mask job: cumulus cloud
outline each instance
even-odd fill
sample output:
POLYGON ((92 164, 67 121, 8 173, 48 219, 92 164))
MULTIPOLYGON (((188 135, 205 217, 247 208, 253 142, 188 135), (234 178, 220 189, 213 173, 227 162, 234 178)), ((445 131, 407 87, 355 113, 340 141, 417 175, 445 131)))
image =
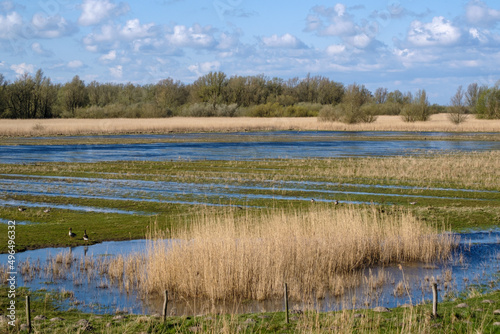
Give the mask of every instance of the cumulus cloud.
POLYGON ((54 54, 52 52, 47 50, 38 42, 35 42, 31 44, 31 50, 38 55, 43 56, 50 56, 54 54))
POLYGON ((20 33, 23 26, 23 19, 17 12, 13 12, 6 15, 0 15, 0 39, 7 39, 16 37, 20 33))
POLYGON ((40 13, 36 13, 32 18, 31 23, 35 36, 43 38, 57 38, 63 36, 69 35, 76 31, 76 27, 72 24, 67 21, 62 17, 58 15, 52 16, 46 16, 40 13))
POLYGON ((432 22, 426 23, 416 20, 411 23, 407 38, 410 43, 416 46, 424 47, 441 46, 447 46, 456 44, 459 40, 461 36, 460 29, 452 25, 452 23, 441 16, 432 18, 432 22))
POLYGON ((110 18, 122 15, 129 11, 130 7, 125 3, 116 4, 108 0, 84 0, 81 6, 82 12, 78 20, 78 23, 83 26, 96 25, 110 18))
POLYGON ((334 44, 327 47, 326 52, 329 56, 333 56, 338 55, 343 53, 346 49, 345 45, 338 44, 334 44))
POLYGON ((92 52, 96 52, 102 49, 117 48, 121 42, 131 42, 153 36, 157 35, 157 31, 155 31, 155 26, 153 23, 147 24, 141 24, 137 18, 126 22, 124 26, 112 24, 107 24, 100 27, 100 31, 96 31, 86 36, 83 41, 87 50, 92 52))
POLYGON ((500 11, 490 8, 483 2, 479 0, 473 0, 468 3, 465 8, 466 12, 466 18, 469 23, 474 25, 488 27, 492 27, 496 25, 500 20, 500 11))
POLYGON ((116 58, 116 50, 111 50, 110 52, 104 55, 99 58, 100 60, 105 62, 108 61, 114 61, 116 58))
POLYGON ((210 26, 204 27, 196 24, 191 27, 187 27, 183 25, 177 25, 173 27, 173 32, 166 36, 167 40, 173 45, 179 47, 207 48, 211 47, 215 44, 215 40, 212 33, 212 29, 210 26))
POLYGON ((123 76, 123 67, 122 65, 118 65, 115 67, 110 67, 109 69, 110 73, 113 77, 117 79, 121 79, 123 76))
POLYGON ((198 64, 188 66, 188 69, 199 76, 207 73, 213 71, 217 71, 220 69, 221 63, 218 61, 211 61, 213 62, 209 62, 197 63, 198 64))
POLYGON ((379 30, 379 25, 377 21, 370 21, 363 19, 361 23, 357 23, 354 16, 349 13, 349 9, 343 3, 337 3, 334 7, 317 6, 312 8, 312 13, 307 16, 306 21, 306 27, 303 31, 310 32, 316 32, 318 36, 331 37, 339 37, 345 46, 354 49, 372 49, 381 43, 375 40, 379 30))
POLYGON ((18 76, 22 75, 26 73, 33 73, 34 71, 34 65, 32 64, 20 63, 22 64, 14 64, 10 66, 10 69, 14 71, 18 76))
POLYGON ((71 69, 83 67, 83 65, 84 65, 82 61, 78 60, 72 60, 74 61, 69 61, 67 65, 68 67, 69 68, 73 68, 71 69))
POLYGON ((262 42, 266 47, 273 48, 286 48, 293 49, 306 48, 306 45, 296 37, 288 33, 285 34, 279 37, 276 33, 269 37, 263 37, 262 42))

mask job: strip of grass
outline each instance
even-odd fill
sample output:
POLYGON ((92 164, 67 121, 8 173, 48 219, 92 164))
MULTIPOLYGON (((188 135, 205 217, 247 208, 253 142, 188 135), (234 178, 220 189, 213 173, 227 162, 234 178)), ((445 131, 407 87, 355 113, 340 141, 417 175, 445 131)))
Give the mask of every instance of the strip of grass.
MULTIPOLYGON (((139 135, 122 136, 118 138, 113 135, 87 136, 66 136, 44 137, 2 137, 2 145, 78 145, 82 144, 89 145, 139 144, 162 143, 207 142, 284 142, 307 141, 318 141, 318 137, 304 135, 294 136, 295 132, 285 132, 281 135, 275 135, 271 136, 256 134, 226 134, 222 135, 215 133, 198 137, 196 136, 163 135, 143 137, 139 135)), ((320 137, 321 141, 336 141, 340 140, 361 141, 388 141, 386 140, 397 141, 403 140, 410 141, 435 140, 446 141, 500 141, 500 133, 473 133, 465 135, 459 133, 440 137, 432 136, 427 136, 424 132, 419 134, 410 133, 390 136, 374 133, 367 135, 360 133, 354 133, 347 135, 338 136, 334 135, 320 137)))
MULTIPOLYGON (((500 327, 494 323, 500 321, 500 316, 493 313, 500 308, 500 290, 486 294, 439 304, 437 319, 432 317, 430 303, 409 308, 395 308, 386 313, 377 313, 371 310, 348 310, 336 312, 325 312, 308 311, 290 316, 290 322, 286 324, 284 312, 248 314, 167 317, 166 323, 158 316, 130 315, 99 315, 83 313, 74 310, 60 311, 60 304, 70 302, 71 293, 64 292, 31 291, 19 287, 16 292, 16 317, 15 326, 10 326, 7 322, 0 323, 0 330, 4 333, 18 333, 22 324, 27 322, 25 312, 25 296, 30 295, 32 326, 36 333, 63 333, 88 331, 99 333, 190 333, 194 332, 229 333, 243 332, 248 333, 270 333, 283 332, 306 333, 329 333, 333 332, 350 333, 398 333, 402 332, 473 333, 497 333, 500 327), (468 307, 460 308, 456 306, 465 302, 468 307), (47 318, 43 320, 34 320, 38 316, 47 318)), ((0 309, 6 310, 10 302, 7 287, 3 286, 0 289, 0 309)))

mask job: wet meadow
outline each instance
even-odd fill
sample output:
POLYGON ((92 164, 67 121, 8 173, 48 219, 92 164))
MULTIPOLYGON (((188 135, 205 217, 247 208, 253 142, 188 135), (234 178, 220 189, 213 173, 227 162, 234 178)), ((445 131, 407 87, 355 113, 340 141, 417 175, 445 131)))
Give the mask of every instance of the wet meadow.
MULTIPOLYGON (((0 252, 8 253, 7 222, 15 220, 19 281, 35 299, 39 313, 58 313, 63 318, 89 318, 103 332, 142 330, 175 331, 242 332, 286 330, 297 332, 318 332, 332 330, 351 332, 452 329, 462 332, 493 328, 495 306, 500 307, 497 289, 500 257, 500 234, 497 227, 500 222, 500 147, 495 133, 361 133, 280 131, 259 133, 143 135, 88 137, 45 137, 22 144, 18 142, 0 145, 0 252), (431 283, 438 283, 446 320, 430 319, 428 309, 431 283), (283 324, 283 282, 290 286, 290 301, 295 315, 292 324, 283 324), (161 313, 163 290, 170 291, 168 325, 154 316, 161 313), (391 307, 392 315, 373 313, 373 307, 391 307), (454 309, 464 297, 470 305, 464 312, 454 309), (489 293, 490 304, 481 304, 483 293, 489 293), (124 314, 120 322, 110 318, 124 314), (76 236, 67 235, 70 227, 76 236)), ((40 332, 58 328, 39 322, 40 332)), ((70 325, 61 320, 61 332, 70 325)), ((0 274, 5 279, 7 271, 4 267, 0 274)))

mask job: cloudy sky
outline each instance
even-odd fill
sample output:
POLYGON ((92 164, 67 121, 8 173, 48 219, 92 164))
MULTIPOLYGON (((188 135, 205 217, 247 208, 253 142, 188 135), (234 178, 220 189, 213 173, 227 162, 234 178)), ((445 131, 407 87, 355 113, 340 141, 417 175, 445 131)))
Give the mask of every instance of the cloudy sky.
POLYGON ((222 71, 229 75, 263 75, 282 78, 303 77, 308 74, 325 76, 345 84, 356 82, 374 91, 378 87, 414 92, 418 89, 426 89, 431 103, 447 104, 459 85, 467 85, 473 82, 492 86, 500 77, 500 4, 492 0, 453 1, 447 0, 356 1, 250 0, 125 0, 56 0, 0 1, 0 72, 11 81, 24 72, 34 73, 39 68, 55 82, 68 82, 75 74, 85 81, 151 83, 169 77, 188 83, 211 71, 222 71))

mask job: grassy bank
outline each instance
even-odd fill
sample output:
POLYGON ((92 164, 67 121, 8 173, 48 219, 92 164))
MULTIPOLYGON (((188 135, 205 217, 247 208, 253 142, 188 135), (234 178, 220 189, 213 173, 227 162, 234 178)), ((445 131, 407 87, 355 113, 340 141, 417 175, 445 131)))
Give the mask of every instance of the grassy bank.
POLYGON ((183 117, 148 119, 49 119, 11 120, 5 119, 0 122, 0 136, 25 136, 82 135, 92 134, 103 135, 138 133, 198 132, 228 132, 251 131, 299 130, 330 131, 428 131, 451 132, 498 132, 500 128, 500 120, 486 120, 478 119, 472 116, 465 122, 457 126, 450 122, 446 114, 437 114, 431 116, 430 120, 425 122, 404 122, 400 116, 379 116, 375 122, 360 124, 346 124, 338 122, 319 122, 316 118, 308 117, 286 118, 253 118, 249 117, 227 118, 216 117, 210 118, 191 118, 183 117))
MULTIPOLYGON (((31 292, 20 288, 16 297, 17 319, 14 327, 10 327, 4 322, 0 323, 2 333, 18 333, 22 323, 26 323, 25 310, 25 294, 31 294, 32 325, 35 333, 78 333, 89 332, 115 334, 132 333, 191 333, 195 332, 212 333, 274 333, 278 332, 299 333, 417 333, 498 333, 500 316, 494 312, 500 308, 500 290, 485 295, 477 294, 468 298, 439 303, 438 318, 431 317, 431 305, 426 304, 408 308, 399 307, 385 313, 378 313, 371 310, 349 310, 323 313, 315 311, 303 311, 292 314, 289 323, 285 322, 285 312, 232 315, 213 315, 181 317, 167 317, 166 323, 158 316, 128 315, 102 315, 87 314, 74 311, 59 312, 58 307, 61 302, 68 299, 68 295, 50 293, 43 291, 31 292), (466 303, 467 307, 458 307, 461 303, 466 303)), ((0 289, 0 308, 5 309, 8 303, 6 286, 0 289)))

